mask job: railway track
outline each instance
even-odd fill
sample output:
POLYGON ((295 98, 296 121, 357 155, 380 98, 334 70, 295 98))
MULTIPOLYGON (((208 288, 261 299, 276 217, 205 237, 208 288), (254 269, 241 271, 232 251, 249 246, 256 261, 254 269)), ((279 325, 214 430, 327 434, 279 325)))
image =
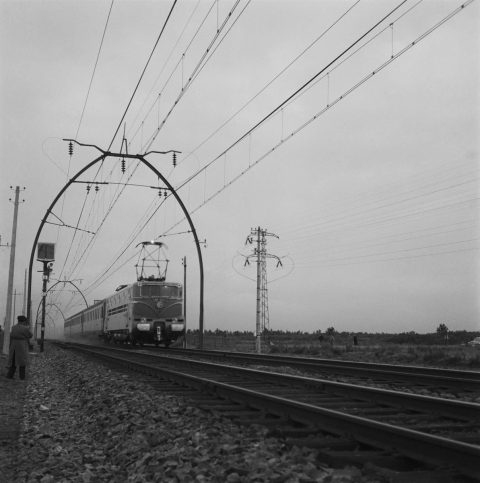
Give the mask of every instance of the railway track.
POLYGON ((343 461, 358 463, 375 462, 380 465, 411 466, 413 461, 427 465, 428 469, 437 468, 472 478, 480 478, 480 404, 463 401, 425 396, 309 377, 295 376, 221 364, 149 353, 139 351, 75 345, 64 345, 105 361, 155 377, 155 383, 167 391, 172 391, 193 397, 205 409, 219 411, 240 422, 264 424, 272 428, 272 433, 285 437, 289 443, 317 447, 329 462, 343 461))
POLYGON ((184 357, 212 360, 227 363, 232 363, 252 366, 253 365, 277 368, 284 366, 314 375, 322 375, 322 377, 335 378, 339 377, 357 381, 363 384, 384 384, 389 386, 396 385, 405 389, 407 383, 409 389, 413 392, 423 391, 447 393, 454 397, 480 397, 480 372, 425 367, 349 361, 330 359, 312 358, 276 355, 206 350, 170 348, 168 353, 184 357))

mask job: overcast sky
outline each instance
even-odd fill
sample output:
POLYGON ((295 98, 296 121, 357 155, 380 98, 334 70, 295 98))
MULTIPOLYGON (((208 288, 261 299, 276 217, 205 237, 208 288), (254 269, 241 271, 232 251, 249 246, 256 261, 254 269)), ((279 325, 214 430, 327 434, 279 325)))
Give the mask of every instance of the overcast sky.
MULTIPOLYGON (((1 95, 1 135, 0 231, 2 245, 11 241, 14 186, 24 187, 19 208, 15 271, 16 315, 23 305, 24 277, 37 228, 51 203, 70 178, 99 155, 98 150, 76 147, 71 159, 64 138, 75 138, 79 141, 121 153, 124 132, 130 154, 174 149, 180 151, 175 169, 170 155, 149 154, 147 158, 174 185, 191 214, 202 245, 205 274, 205 329, 255 330, 256 264, 244 267, 244 256, 253 254, 253 246, 244 243, 252 228, 260 227, 279 237, 268 237, 267 252, 282 258, 283 269, 273 259, 267 266, 270 329, 313 331, 333 326, 340 331, 391 332, 433 332, 441 322, 453 329, 479 330, 479 24, 478 1, 453 14, 463 2, 451 0, 398 1, 200 0, 178 1, 160 36, 173 2, 129 0, 81 1, 0 1, 1 95), (140 78, 157 40, 157 45, 139 85, 140 78)), ((144 166, 128 159, 123 174, 119 157, 108 157, 78 178, 86 183, 74 183, 53 209, 39 240, 56 243, 56 258, 52 280, 71 280, 81 288, 89 303, 110 295, 119 284, 134 282, 139 241, 162 240, 168 245, 168 281, 183 281, 182 257, 187 256, 188 327, 198 328, 199 284, 198 260, 193 238, 174 198, 157 196, 162 183, 144 166)), ((64 318, 83 308, 83 299, 66 283, 64 291, 50 293, 47 331, 61 332, 64 318)), ((4 322, 10 249, 2 246, 0 252, 3 274, 0 280, 0 313, 4 322)), ((41 295, 41 263, 34 262, 32 309, 36 312, 41 295)))

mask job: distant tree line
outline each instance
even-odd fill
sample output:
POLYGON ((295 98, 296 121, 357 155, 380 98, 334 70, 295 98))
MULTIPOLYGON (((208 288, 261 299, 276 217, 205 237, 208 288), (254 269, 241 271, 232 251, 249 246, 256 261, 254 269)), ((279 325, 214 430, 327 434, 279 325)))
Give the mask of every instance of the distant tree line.
MULTIPOLYGON (((480 331, 470 331, 462 330, 450 331, 445 324, 440 324, 435 333, 419 334, 414 331, 404 332, 395 334, 387 333, 349 332, 338 332, 332 327, 328 327, 325 331, 317 330, 313 332, 280 330, 270 330, 263 333, 264 337, 274 341, 288 340, 290 338, 303 342, 313 342, 343 344, 347 344, 358 343, 359 345, 388 343, 395 344, 433 345, 446 344, 453 345, 464 344, 470 341, 475 337, 480 336, 480 331)), ((238 330, 232 331, 217 329, 213 330, 204 330, 204 336, 254 338, 254 331, 240 331, 238 330)), ((189 329, 187 332, 192 335, 198 334, 198 329, 189 329)))

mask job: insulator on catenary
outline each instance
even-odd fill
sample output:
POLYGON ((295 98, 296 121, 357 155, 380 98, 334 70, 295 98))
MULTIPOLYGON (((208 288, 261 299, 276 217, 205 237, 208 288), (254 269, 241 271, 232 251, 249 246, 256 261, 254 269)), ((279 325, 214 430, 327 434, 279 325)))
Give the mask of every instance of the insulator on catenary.
POLYGON ((87 194, 90 192, 91 186, 89 185, 87 185, 86 190, 87 190, 87 194))
POLYGON ((176 157, 176 152, 174 152, 173 155, 173 165, 175 168, 177 164, 176 157))
POLYGON ((68 150, 70 158, 73 154, 73 144, 71 140, 68 145, 68 150))
POLYGON ((121 169, 122 173, 125 173, 125 159, 122 159, 121 164, 121 169))
POLYGON ((98 192, 99 191, 99 187, 97 184, 95 187, 95 191, 98 192))

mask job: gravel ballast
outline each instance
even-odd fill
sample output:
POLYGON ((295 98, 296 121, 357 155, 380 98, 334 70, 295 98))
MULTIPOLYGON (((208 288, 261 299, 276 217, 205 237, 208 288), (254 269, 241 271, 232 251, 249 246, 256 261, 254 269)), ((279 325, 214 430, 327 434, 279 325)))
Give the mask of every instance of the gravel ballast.
POLYGON ((119 373, 74 353, 47 345, 46 351, 33 357, 28 370, 23 422, 16 462, 12 461, 13 482, 130 482, 321 482, 329 483, 387 481, 383 478, 368 477, 356 468, 332 469, 321 463, 316 450, 285 446, 279 439, 267 437, 267 430, 259 426, 240 426, 232 423, 225 418, 194 407, 195 403, 183 398, 162 393, 132 376, 119 373))

